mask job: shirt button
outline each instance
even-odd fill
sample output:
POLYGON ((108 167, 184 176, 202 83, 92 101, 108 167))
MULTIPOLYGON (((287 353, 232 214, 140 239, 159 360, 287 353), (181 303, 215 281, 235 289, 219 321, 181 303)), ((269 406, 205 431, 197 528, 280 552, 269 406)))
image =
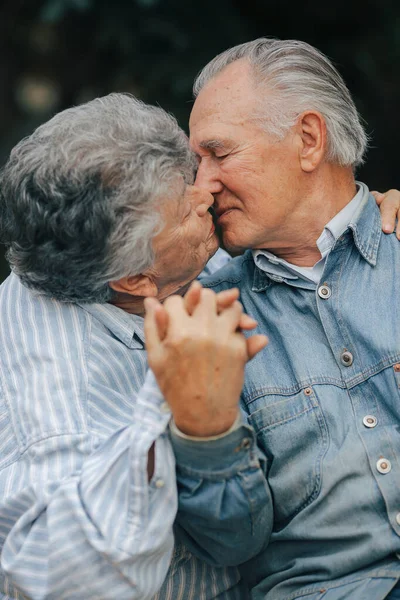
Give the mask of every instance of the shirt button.
POLYGON ((160 406, 160 408, 161 412, 165 413, 169 413, 170 412, 170 408, 167 402, 164 401, 160 406))
POLYGON ((331 295, 331 289, 325 284, 318 288, 318 295, 323 299, 328 299, 331 295))
POLYGON ((157 479, 155 482, 155 484, 156 488, 160 489, 164 487, 165 483, 164 480, 160 479, 157 479))
POLYGON ((397 525, 398 523, 400 526, 400 513, 397 513, 396 518, 397 525))
POLYGON ((247 450, 250 449, 251 445, 251 440, 248 438, 244 438, 241 443, 241 447, 243 450, 247 450))
POLYGON ((344 350, 341 355, 340 358, 342 364, 347 367, 351 366, 353 363, 353 356, 350 351, 344 350))
POLYGON ((394 366, 394 371, 396 372, 400 372, 400 363, 396 364, 394 366))
POLYGON ((391 464, 389 460, 384 458, 382 458, 378 460, 376 465, 377 469, 380 473, 385 474, 389 473, 391 470, 391 464))
POLYGON ((371 415, 366 415, 363 419, 363 423, 365 427, 370 428, 374 428, 377 424, 377 419, 375 416, 371 415))

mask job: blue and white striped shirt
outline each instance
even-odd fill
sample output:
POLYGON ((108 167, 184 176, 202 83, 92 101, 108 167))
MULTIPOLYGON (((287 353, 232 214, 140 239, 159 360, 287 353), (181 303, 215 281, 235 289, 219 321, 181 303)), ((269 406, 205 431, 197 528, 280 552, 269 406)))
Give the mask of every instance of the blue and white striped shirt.
MULTIPOLYGON (((144 600, 152 598, 163 582, 173 553, 174 557, 167 580, 157 598, 176 600, 244 599, 246 593, 241 591, 236 568, 213 568, 194 557, 179 543, 174 547, 172 528, 177 508, 174 456, 168 434, 169 410, 147 366, 143 340, 142 319, 110 305, 79 305, 59 302, 24 287, 13 273, 0 287, 0 536, 1 558, 0 589, 2 599, 121 599, 144 600), (154 475, 148 484, 147 467, 148 450, 154 441, 156 458, 154 475)), ((213 497, 213 478, 201 482, 206 505, 210 506, 209 522, 217 520, 220 491, 213 497)), ((226 475, 216 459, 215 468, 226 486, 226 475)), ((252 473, 256 471, 253 458, 243 458, 252 473)), ((211 472, 214 466, 208 459, 207 469, 211 472)), ((207 442, 199 452, 207 452, 207 442)))

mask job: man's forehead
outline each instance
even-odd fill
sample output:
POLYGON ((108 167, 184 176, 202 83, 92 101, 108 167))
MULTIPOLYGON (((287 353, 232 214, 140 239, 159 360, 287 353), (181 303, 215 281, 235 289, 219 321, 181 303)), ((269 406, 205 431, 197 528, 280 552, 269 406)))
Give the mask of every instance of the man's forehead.
POLYGON ((243 137, 255 133, 255 123, 254 119, 255 107, 247 105, 223 111, 216 111, 207 115, 202 115, 198 118, 193 118, 190 122, 190 144, 192 149, 197 153, 201 150, 209 151, 213 152, 219 149, 225 149, 230 150, 238 144, 243 137))
POLYGON ((209 81, 200 92, 194 103, 189 123, 191 130, 198 126, 199 122, 210 121, 216 118, 224 118, 230 121, 244 116, 249 109, 249 105, 254 99, 254 88, 249 65, 243 61, 235 61, 209 81))

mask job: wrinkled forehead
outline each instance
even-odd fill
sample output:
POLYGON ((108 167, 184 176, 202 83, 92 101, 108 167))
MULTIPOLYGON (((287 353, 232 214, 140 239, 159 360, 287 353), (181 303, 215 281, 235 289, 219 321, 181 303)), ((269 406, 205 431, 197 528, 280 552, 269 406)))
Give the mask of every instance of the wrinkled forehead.
POLYGON ((224 70, 209 81, 200 92, 194 103, 189 122, 191 146, 195 149, 206 140, 218 139, 222 135, 226 135, 228 128, 237 128, 250 121, 254 115, 259 102, 249 64, 241 60, 230 64, 224 70))

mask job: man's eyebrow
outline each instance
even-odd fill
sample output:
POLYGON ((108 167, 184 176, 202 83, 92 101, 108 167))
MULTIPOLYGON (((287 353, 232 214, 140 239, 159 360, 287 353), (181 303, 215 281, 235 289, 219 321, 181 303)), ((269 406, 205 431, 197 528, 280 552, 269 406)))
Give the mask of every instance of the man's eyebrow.
POLYGON ((224 149, 230 146, 231 144, 230 140, 226 140, 210 139, 211 140, 207 140, 200 142, 199 146, 203 149, 208 150, 214 150, 224 148, 224 149))

